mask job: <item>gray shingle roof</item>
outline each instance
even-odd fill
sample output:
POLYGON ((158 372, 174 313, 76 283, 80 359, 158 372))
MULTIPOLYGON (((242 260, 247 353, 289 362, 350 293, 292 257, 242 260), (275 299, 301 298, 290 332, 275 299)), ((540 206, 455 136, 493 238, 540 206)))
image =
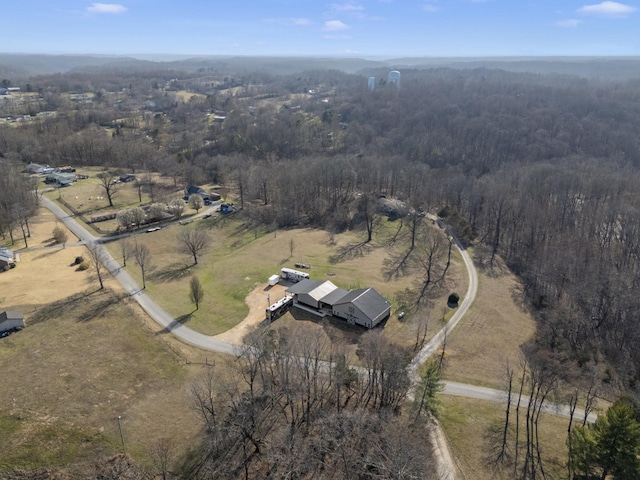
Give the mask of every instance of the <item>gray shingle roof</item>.
POLYGON ((382 314, 390 307, 390 303, 373 288, 366 288, 352 291, 339 300, 335 305, 341 304, 352 303, 368 317, 373 320, 377 319, 382 314))

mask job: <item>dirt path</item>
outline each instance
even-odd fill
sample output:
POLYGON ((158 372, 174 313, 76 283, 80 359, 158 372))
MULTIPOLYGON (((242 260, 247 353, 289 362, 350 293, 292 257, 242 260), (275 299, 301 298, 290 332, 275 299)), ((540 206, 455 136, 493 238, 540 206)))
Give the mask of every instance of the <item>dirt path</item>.
POLYGON ((265 284, 260 284, 246 297, 245 302, 250 309, 248 315, 239 324, 227 331, 213 337, 212 338, 237 345, 242 345, 244 336, 265 320, 265 312, 268 305, 274 303, 284 297, 286 287, 281 285, 269 286, 265 284))

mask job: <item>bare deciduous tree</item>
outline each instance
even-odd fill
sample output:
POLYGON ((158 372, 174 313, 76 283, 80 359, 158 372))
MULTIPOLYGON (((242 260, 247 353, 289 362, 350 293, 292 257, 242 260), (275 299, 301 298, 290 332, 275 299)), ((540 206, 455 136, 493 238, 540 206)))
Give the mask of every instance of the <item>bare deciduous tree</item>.
POLYGON ((150 251, 146 245, 136 243, 134 249, 134 257, 138 266, 140 267, 142 279, 143 287, 141 288, 146 289, 146 273, 150 266, 151 259, 151 255, 150 251))
POLYGON ((66 243, 68 239, 68 234, 66 230, 62 227, 61 227, 57 225, 56 226, 53 231, 53 235, 54 241, 58 244, 62 244, 63 248, 67 247, 66 246, 66 243))
POLYGON ((107 198, 109 203, 109 206, 113 207, 113 199, 117 194, 120 190, 123 184, 119 180, 119 176, 116 172, 107 170, 107 171, 99 173, 97 177, 99 180, 98 188, 102 191, 107 198))
POLYGON ((167 480, 171 474, 171 470, 175 454, 175 443, 171 438, 163 437, 155 441, 150 448, 149 451, 151 458, 156 469, 163 480, 167 480))
POLYGON ((89 254, 90 262, 98 280, 100 286, 100 290, 104 288, 104 277, 107 272, 107 268, 104 264, 108 257, 105 251, 103 246, 97 242, 91 242, 87 243, 87 247, 89 254))
POLYGON ((190 228, 192 229, 185 230, 179 233, 177 238, 180 243, 180 250, 184 253, 193 257, 194 265, 198 265, 198 256, 208 247, 210 239, 206 231, 195 228, 190 228))
POLYGON ((190 284, 190 297, 191 301, 195 304, 197 310, 199 309, 199 305, 204 297, 204 289, 198 277, 194 275, 191 277, 190 284))
POLYGON ((129 239, 124 237, 118 240, 118 244, 122 258, 123 262, 123 266, 126 267, 126 263, 131 254, 133 250, 132 246, 129 239))

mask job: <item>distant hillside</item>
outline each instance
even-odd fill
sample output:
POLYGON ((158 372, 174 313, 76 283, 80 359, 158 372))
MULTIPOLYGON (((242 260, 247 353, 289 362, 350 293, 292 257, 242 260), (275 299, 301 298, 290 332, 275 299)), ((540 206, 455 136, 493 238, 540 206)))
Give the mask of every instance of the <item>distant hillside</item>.
POLYGON ((461 69, 489 68, 517 72, 526 72, 542 74, 556 74, 571 75, 589 78, 599 78, 605 80, 622 80, 634 78, 640 78, 640 57, 513 57, 491 58, 437 58, 407 58, 389 59, 384 62, 396 68, 422 68, 447 67, 461 69))
POLYGON ((238 56, 234 57, 214 56, 182 58, 168 57, 168 61, 161 61, 162 56, 141 56, 137 58, 124 56, 60 55, 0 54, 0 76, 12 80, 29 76, 87 70, 93 67, 113 67, 119 69, 146 70, 160 68, 181 71, 214 70, 221 72, 261 71, 273 74, 290 74, 312 69, 334 69, 351 73, 366 68, 383 66, 384 63, 356 58, 284 57, 248 57, 238 56))
POLYGON ((623 80, 640 77, 640 57, 509 57, 487 58, 448 58, 424 57, 377 60, 359 58, 327 57, 200 56, 194 57, 171 55, 143 55, 129 56, 4 54, 0 53, 0 77, 15 80, 37 75, 89 70, 94 67, 137 70, 153 70, 158 68, 189 72, 210 71, 227 74, 258 71, 276 75, 286 75, 311 70, 335 69, 349 73, 366 73, 378 69, 420 69, 446 67, 460 69, 490 68, 516 72, 528 72, 542 74, 560 74, 608 80, 623 80))
POLYGON ((73 55, 50 55, 14 54, 0 53, 0 74, 4 78, 12 78, 43 74, 62 73, 66 72, 78 67, 102 65, 124 57, 109 56, 73 55))

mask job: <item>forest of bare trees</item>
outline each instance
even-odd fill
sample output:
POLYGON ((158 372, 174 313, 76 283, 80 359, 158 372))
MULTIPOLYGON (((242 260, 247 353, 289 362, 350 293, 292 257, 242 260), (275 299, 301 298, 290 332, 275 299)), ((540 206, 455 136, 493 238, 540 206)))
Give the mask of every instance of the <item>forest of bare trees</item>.
MULTIPOLYGON (((180 468, 186 478, 333 478, 404 479, 421 478, 434 467, 429 446, 425 440, 428 424, 423 416, 400 415, 410 384, 406 370, 409 354, 374 330, 366 334, 358 352, 367 369, 353 367, 350 359, 337 347, 308 330, 301 328, 259 331, 250 340, 251 345, 238 360, 237 376, 221 382, 212 369, 206 369, 192 388, 192 397, 205 425, 201 445, 196 446, 180 468)), ((422 400, 431 403, 436 390, 429 390, 422 400)))

